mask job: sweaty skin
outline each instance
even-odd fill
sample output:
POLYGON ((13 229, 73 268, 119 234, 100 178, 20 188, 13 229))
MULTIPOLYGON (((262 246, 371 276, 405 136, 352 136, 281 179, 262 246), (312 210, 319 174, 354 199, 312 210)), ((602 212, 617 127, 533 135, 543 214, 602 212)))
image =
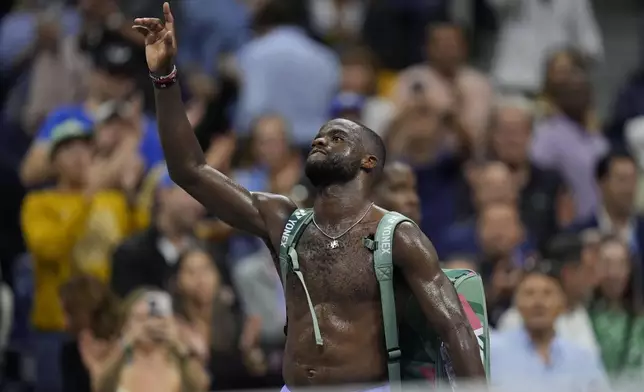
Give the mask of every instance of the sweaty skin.
MULTIPOLYGON (((340 248, 328 249, 328 239, 311 223, 296 246, 300 263, 320 325, 324 346, 316 346, 306 298, 298 280, 291 272, 283 283, 285 287, 288 322, 286 350, 283 367, 283 376, 288 387, 382 382, 387 379, 386 356, 383 337, 379 291, 372 264, 372 254, 362 245, 362 237, 375 233, 377 225, 385 211, 375 206, 361 222, 339 239, 340 248)), ((272 252, 275 263, 280 266, 276 256, 285 223, 297 206, 286 197, 274 194, 250 192, 206 164, 203 153, 188 121, 178 83, 169 88, 155 91, 158 126, 169 172, 173 180, 227 224, 262 238, 272 252)), ((430 325, 437 331, 446 344, 457 378, 484 378, 484 372, 475 335, 470 327, 454 288, 439 267, 437 255, 431 243, 416 226, 403 222, 394 235, 393 256, 403 278, 400 289, 411 290, 420 303, 430 325)), ((365 153, 364 143, 357 124, 347 120, 332 120, 323 126, 313 142, 314 152, 308 157, 310 161, 329 159, 333 156, 346 156, 361 154, 359 175, 348 181, 319 187, 314 204, 316 220, 322 229, 329 233, 338 233, 354 224, 370 204, 372 186, 369 172, 377 165, 377 157, 365 153)), ((169 73, 176 47, 168 47, 175 40, 163 39, 172 28, 172 17, 167 2, 164 6, 166 27, 157 19, 147 18, 135 20, 136 25, 144 26, 146 37, 148 64, 152 72, 164 75, 169 73)))

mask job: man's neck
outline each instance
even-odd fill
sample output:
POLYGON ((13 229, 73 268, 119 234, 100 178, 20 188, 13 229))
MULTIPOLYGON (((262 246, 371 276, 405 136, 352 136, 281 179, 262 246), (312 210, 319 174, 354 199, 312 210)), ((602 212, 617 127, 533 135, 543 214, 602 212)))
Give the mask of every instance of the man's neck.
POLYGON ((435 66, 434 68, 439 75, 443 78, 450 82, 455 82, 460 67, 439 67, 435 66))
POLYGON ((61 192, 67 193, 80 192, 83 190, 83 185, 72 181, 68 181, 60 178, 56 185, 56 189, 61 192))
POLYGON ((213 307, 211 303, 200 303, 196 301, 192 300, 186 300, 184 305, 186 314, 189 320, 199 320, 204 322, 210 325, 211 318, 212 314, 212 309, 213 307))
POLYGON ((314 210, 316 222, 322 226, 329 225, 334 225, 345 220, 355 220, 357 215, 363 213, 371 201, 367 196, 370 192, 366 189, 367 185, 358 180, 354 180, 344 184, 337 184, 324 187, 318 189, 313 208, 314 210))
POLYGON ((555 334, 554 328, 551 328, 543 330, 528 330, 528 334, 537 352, 546 364, 551 362, 550 353, 550 349, 552 341, 554 340, 555 334))
POLYGON ((578 125, 584 130, 586 130, 586 117, 585 112, 581 113, 565 113, 564 111, 564 114, 569 120, 578 125))
POLYGON ((630 212, 622 211, 621 209, 605 204, 604 207, 609 219, 614 229, 621 229, 628 225, 630 217, 630 212))

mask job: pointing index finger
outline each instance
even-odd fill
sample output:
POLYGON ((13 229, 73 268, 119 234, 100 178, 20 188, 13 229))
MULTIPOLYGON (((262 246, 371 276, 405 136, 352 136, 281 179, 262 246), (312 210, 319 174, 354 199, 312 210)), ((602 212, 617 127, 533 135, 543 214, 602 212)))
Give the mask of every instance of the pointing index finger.
POLYGON ((165 2, 163 5, 163 10, 165 22, 166 25, 168 30, 172 31, 173 29, 174 18, 171 11, 169 2, 165 2))

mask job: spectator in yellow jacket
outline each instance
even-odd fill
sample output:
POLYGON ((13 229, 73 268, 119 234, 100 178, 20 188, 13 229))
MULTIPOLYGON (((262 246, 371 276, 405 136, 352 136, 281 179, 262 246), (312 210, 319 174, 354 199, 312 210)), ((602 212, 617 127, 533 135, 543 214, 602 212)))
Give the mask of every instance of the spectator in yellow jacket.
POLYGON ((48 384, 59 380, 49 380, 50 375, 59 373, 59 350, 62 342, 57 332, 64 331, 65 321, 58 294, 60 287, 73 276, 83 273, 93 275, 104 281, 109 280, 111 252, 130 231, 132 218, 127 197, 118 188, 122 170, 120 161, 116 158, 109 161, 94 159, 92 134, 86 130, 80 122, 70 120, 59 125, 52 133, 53 140, 50 152, 50 162, 57 176, 56 183, 52 188, 29 192, 25 199, 22 208, 22 227, 28 250, 33 258, 35 286, 34 299, 31 318, 37 337, 37 351, 36 355, 37 377, 43 376, 48 384))

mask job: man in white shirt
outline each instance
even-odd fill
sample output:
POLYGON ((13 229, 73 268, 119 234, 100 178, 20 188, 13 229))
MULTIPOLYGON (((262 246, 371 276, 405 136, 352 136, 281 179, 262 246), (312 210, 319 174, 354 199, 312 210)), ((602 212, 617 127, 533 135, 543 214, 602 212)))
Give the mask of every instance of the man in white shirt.
POLYGON ((500 29, 492 66, 492 74, 497 85, 507 91, 535 94, 541 89, 545 60, 551 51, 568 46, 576 49, 592 59, 599 60, 604 56, 601 35, 590 2, 586 0, 486 0, 495 10, 500 23, 500 29))
MULTIPOLYGON (((583 242, 577 234, 571 233, 565 233, 554 238, 548 248, 547 257, 558 266, 557 273, 565 292, 567 301, 567 310, 558 317, 555 324, 555 328, 558 335, 580 346, 598 354, 599 352, 592 325, 584 305, 592 290, 594 282, 593 276, 593 266, 586 260, 583 242)), ((514 306, 503 314, 499 320, 497 327, 500 331, 504 331, 517 328, 523 324, 523 320, 516 307, 514 306)))

